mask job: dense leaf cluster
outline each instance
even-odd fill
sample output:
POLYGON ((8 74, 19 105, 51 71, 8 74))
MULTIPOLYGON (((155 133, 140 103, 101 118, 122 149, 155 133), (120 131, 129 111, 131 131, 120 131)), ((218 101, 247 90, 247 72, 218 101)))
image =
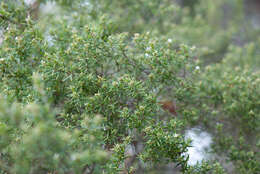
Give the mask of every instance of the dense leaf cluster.
POLYGON ((78 1, 62 0, 35 0, 30 4, 15 0, 11 1, 2 0, 0 10, 0 28, 3 33, 0 38, 0 174, 73 173, 151 173, 168 164, 177 172, 188 173, 211 173, 222 174, 230 172, 259 174, 260 117, 259 40, 254 39, 257 32, 240 24, 243 20, 242 4, 241 0, 232 0, 227 2, 223 0, 215 1, 198 0, 193 2, 186 0, 179 5, 171 0, 100 0, 78 1), (186 152, 191 142, 184 137, 184 129, 197 125, 207 128, 214 136, 213 150, 215 154, 226 155, 224 163, 216 157, 193 166, 188 165, 189 156, 186 152), (160 106, 163 101, 172 101, 176 106, 175 116, 160 106), (250 35, 239 37, 240 30, 247 30, 250 35), (49 5, 52 9, 47 12, 40 9, 49 5), (243 43, 251 41, 243 46, 238 46, 236 39, 243 43), (225 163, 232 163, 231 170, 227 169, 225 163), (227 8, 234 14, 225 13, 227 8), (229 136, 226 132, 232 132, 229 136))

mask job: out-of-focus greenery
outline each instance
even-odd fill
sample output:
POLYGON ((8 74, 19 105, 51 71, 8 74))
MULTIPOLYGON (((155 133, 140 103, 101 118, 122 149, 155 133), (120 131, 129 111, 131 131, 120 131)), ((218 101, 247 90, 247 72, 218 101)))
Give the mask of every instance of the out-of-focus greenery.
MULTIPOLYGON (((258 173, 260 170, 259 160, 260 154, 259 150, 260 130, 260 85, 259 56, 258 41, 246 45, 242 48, 234 46, 230 46, 229 50, 221 63, 207 66, 203 74, 201 74, 194 90, 194 101, 191 102, 193 106, 190 112, 198 113, 196 119, 190 122, 202 123, 207 127, 215 128, 215 142, 214 149, 220 154, 228 154, 228 160, 233 162, 234 166, 239 173, 258 173)), ((190 117, 188 111, 186 117, 190 117)))
POLYGON ((211 161, 204 161, 194 166, 188 166, 187 149, 190 145, 190 141, 185 139, 182 131, 189 127, 198 125, 207 128, 214 136, 213 150, 215 154, 226 156, 226 163, 232 163, 232 173, 260 173, 260 148, 260 76, 259 47, 260 43, 259 32, 251 27, 244 19, 242 0, 226 0, 210 1, 204 0, 184 1, 180 4, 171 0, 74 0, 40 0, 27 4, 22 1, 14 1, 2 0, 0 8, 0 21, 2 33, 0 47, 0 174, 73 173, 148 173, 165 164, 170 164, 183 173, 208 173, 221 174, 228 173, 224 163, 216 158, 211 161), (162 109, 159 103, 165 100, 173 100, 177 107, 177 117, 162 109), (48 6, 49 10, 44 10, 48 6))

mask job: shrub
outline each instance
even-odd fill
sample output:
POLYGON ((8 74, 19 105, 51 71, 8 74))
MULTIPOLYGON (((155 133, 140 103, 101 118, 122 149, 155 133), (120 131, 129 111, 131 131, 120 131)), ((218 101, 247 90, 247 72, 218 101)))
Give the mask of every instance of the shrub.
POLYGON ((0 48, 0 88, 1 92, 0 107, 0 173, 131 173, 150 172, 157 167, 167 164, 178 166, 182 173, 226 173, 219 162, 205 161, 194 166, 188 166, 187 149, 190 145, 190 141, 185 139, 183 132, 190 125, 202 125, 209 128, 216 135, 214 139, 214 151, 220 154, 226 152, 228 160, 233 162, 238 173, 257 173, 259 169, 259 133, 259 94, 258 44, 254 40, 242 48, 231 44, 233 39, 240 32, 236 27, 242 19, 241 2, 237 0, 212 2, 201 0, 187 8, 181 8, 170 0, 115 1, 99 0, 82 1, 34 1, 32 5, 21 2, 4 0, 1 4, 0 19, 3 41, 0 48), (51 2, 56 9, 56 15, 42 12, 39 7, 51 2), (176 104, 174 115, 170 114, 161 103, 170 102, 176 104), (230 8, 236 15, 223 14, 228 19, 223 21, 218 9, 225 11, 225 7, 230 8), (234 131, 234 135, 228 137, 224 132, 228 130, 234 131), (250 138, 255 133, 256 139, 250 138), (204 64, 211 64, 204 68, 204 64))

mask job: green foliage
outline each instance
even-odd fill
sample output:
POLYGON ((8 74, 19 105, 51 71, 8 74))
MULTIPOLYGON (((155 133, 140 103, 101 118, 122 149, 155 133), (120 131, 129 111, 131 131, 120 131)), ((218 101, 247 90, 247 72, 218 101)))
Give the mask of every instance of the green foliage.
POLYGON ((226 153, 228 160, 232 162, 239 173, 259 173, 259 158, 260 156, 257 144, 259 141, 260 136, 259 132, 260 122, 260 105, 259 101, 260 95, 259 66, 257 46, 257 40, 255 43, 251 43, 242 48, 235 46, 230 46, 229 50, 221 63, 209 65, 205 67, 205 71, 200 76, 191 93, 192 93, 193 99, 189 98, 184 102, 191 107, 183 109, 183 113, 190 122, 192 124, 204 125, 213 129, 215 136, 215 141, 214 148, 217 153, 226 153), (231 132, 228 136, 226 132, 231 132))
MULTIPOLYGON (((189 146, 189 143, 186 143, 181 135, 176 133, 179 128, 177 126, 182 123, 175 121, 177 120, 171 120, 168 124, 164 125, 156 125, 148 127, 145 130, 145 135, 146 133, 145 139, 148 139, 147 144, 147 148, 145 154, 140 158, 151 161, 162 162, 163 157, 165 157, 169 162, 171 158, 172 159, 178 164, 176 165, 182 165, 183 161, 187 161, 189 159, 185 156, 180 156, 177 155, 181 152, 183 151, 185 152, 187 147, 189 146), (177 159, 175 156, 179 156, 177 159)), ((182 171, 185 171, 187 166, 185 166, 184 170, 182 171)))
MULTIPOLYGON (((238 27, 243 17, 241 0, 223 1, 185 1, 183 9, 171 0, 100 0, 96 1, 44 0, 35 1, 33 5, 14 0, 1 2, 0 13, 0 23, 3 34, 0 46, 0 173, 8 174, 47 173, 136 173, 152 171, 159 166, 169 164, 179 167, 181 173, 207 173, 222 174, 227 173, 220 162, 203 161, 194 166, 188 166, 187 149, 191 142, 184 137, 183 132, 189 126, 200 125, 211 129, 215 136, 213 147, 216 154, 227 154, 227 160, 233 164, 237 173, 259 173, 259 167, 260 109, 259 50, 259 39, 241 47, 231 44, 240 31, 238 27), (173 100, 177 106, 177 118, 162 109, 159 103, 165 100, 173 100), (39 8, 51 2, 56 15, 44 12, 39 8), (224 13, 227 6, 234 15, 224 13), (226 136, 225 131, 232 131, 232 135, 226 136)), ((244 40, 250 40, 256 32, 244 40)))
POLYGON ((4 101, 4 98, 1 98, 1 139, 0 143, 1 147, 1 170, 13 173, 43 173, 56 171, 60 173, 65 173, 71 171, 81 171, 83 166, 87 164, 97 163, 101 163, 107 159, 107 154, 100 148, 91 149, 90 147, 98 143, 102 131, 100 126, 101 122, 99 117, 95 117, 91 120, 87 122, 82 122, 82 125, 86 125, 80 130, 74 131, 70 131, 61 127, 57 126, 56 120, 54 119, 54 115, 50 110, 48 106, 43 106, 36 104, 29 104, 22 107, 16 104, 11 105, 4 101), (84 143, 84 140, 78 145, 79 139, 83 139, 83 137, 81 137, 87 130, 88 136, 91 137, 91 146, 84 143), (90 154, 95 153, 95 158, 90 154), (85 149, 88 145, 90 149, 85 149), (99 135, 97 138, 94 136, 99 135), (84 148, 81 146, 84 144, 84 148))
POLYGON ((209 174, 207 173, 216 174, 224 174, 226 173, 224 169, 220 166, 222 165, 220 164, 216 162, 217 163, 212 163, 212 164, 206 161, 202 161, 201 164, 197 164, 194 166, 192 166, 188 169, 187 174, 209 174))

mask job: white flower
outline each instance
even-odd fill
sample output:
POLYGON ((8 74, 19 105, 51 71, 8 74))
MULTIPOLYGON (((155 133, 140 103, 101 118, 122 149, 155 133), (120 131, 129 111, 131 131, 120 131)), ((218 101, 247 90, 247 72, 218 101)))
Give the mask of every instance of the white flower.
POLYGON ((172 43, 172 39, 170 38, 166 41, 168 41, 168 43, 172 43))
POLYGON ((198 66, 195 67, 196 70, 200 70, 200 67, 198 66))
POLYGON ((150 51, 151 49, 151 47, 148 47, 147 46, 146 51, 150 51))
POLYGON ((0 58, 0 62, 6 60, 4 58, 0 58))
POLYGON ((149 57, 151 56, 147 53, 145 53, 145 57, 149 57))
MULTIPOLYGON (((114 81, 115 82, 112 82, 113 87, 114 86, 118 85, 118 83, 114 81)), ((96 94, 95 93, 95 95, 96 95, 96 94)), ((100 94, 99 93, 99 95, 100 95, 100 94)))
POLYGON ((179 135, 175 133, 173 136, 175 137, 173 138, 177 138, 179 135))
POLYGON ((139 33, 135 33, 134 36, 135 37, 139 37, 141 35, 139 33))

